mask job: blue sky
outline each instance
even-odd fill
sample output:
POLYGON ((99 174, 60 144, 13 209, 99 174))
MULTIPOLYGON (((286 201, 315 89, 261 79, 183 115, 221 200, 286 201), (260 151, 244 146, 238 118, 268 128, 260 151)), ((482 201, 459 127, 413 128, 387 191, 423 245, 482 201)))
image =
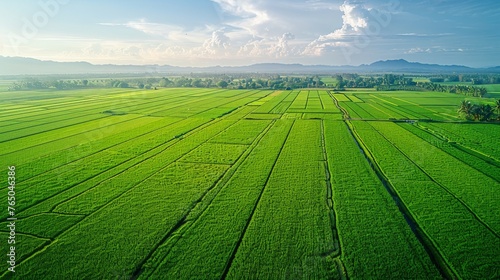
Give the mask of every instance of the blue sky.
POLYGON ((401 58, 425 63, 456 64, 479 67, 500 65, 500 31, 500 3, 496 0, 487 1, 421 0, 412 1, 398 0, 195 0, 171 1, 145 0, 138 1, 95 0, 26 0, 22 1, 0 1, 0 55, 32 57, 45 60, 68 61, 87 61, 98 64, 165 64, 181 66, 240 65, 269 62, 338 65, 355 65, 371 63, 378 60, 397 59, 401 58))

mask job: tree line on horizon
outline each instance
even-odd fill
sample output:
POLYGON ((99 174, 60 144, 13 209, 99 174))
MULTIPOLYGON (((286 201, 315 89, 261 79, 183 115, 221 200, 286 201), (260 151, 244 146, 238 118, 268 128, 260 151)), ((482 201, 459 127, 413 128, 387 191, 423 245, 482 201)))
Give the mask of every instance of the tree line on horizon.
MULTIPOLYGON (((429 77, 427 81, 416 81, 411 77, 401 74, 375 74, 371 75, 347 74, 338 74, 328 77, 316 75, 297 76, 293 75, 283 76, 276 74, 215 74, 211 76, 207 74, 193 74, 189 77, 184 76, 158 77, 135 77, 115 79, 65 79, 43 78, 27 78, 13 83, 8 90, 53 89, 62 90, 69 89, 106 87, 123 88, 134 88, 145 89, 177 87, 211 88, 246 89, 259 89, 288 90, 304 88, 330 88, 340 91, 350 88, 374 88, 380 91, 395 91, 399 90, 414 91, 434 91, 461 94, 470 96, 481 97, 487 93, 486 88, 468 84, 452 84, 448 85, 432 82, 442 78, 429 77)), ((475 76, 467 76, 468 80, 475 76)))

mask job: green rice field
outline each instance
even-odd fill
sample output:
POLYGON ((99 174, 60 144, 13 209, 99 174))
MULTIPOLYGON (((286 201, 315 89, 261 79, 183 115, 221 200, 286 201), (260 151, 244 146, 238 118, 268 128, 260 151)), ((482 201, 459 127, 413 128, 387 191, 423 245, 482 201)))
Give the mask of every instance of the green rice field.
MULTIPOLYGON (((4 251, 2 279, 500 279, 500 124, 496 122, 467 122, 458 117, 457 109, 464 96, 446 93, 393 91, 385 92, 359 90, 336 93, 325 90, 243 90, 179 88, 154 90, 118 89, 53 90, 16 92, 6 91, 0 83, 0 155, 4 177, 15 176, 15 195, 4 186, 0 232, 4 251), (15 274, 7 270, 10 252, 15 251, 15 274), (13 231, 9 226, 15 219, 15 244, 6 244, 13 231)), ((493 103, 493 99, 466 97, 473 102, 493 103)))

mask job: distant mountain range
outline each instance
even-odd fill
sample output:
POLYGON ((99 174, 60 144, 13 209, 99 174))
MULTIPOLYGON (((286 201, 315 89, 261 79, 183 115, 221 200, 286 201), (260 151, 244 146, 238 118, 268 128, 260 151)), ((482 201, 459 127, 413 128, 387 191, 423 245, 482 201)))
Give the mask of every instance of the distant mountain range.
POLYGON ((427 64, 415 62, 409 62, 403 59, 395 60, 378 61, 368 65, 364 64, 359 66, 339 66, 265 63, 232 67, 228 66, 200 67, 181 67, 166 65, 117 65, 111 64, 101 65, 97 65, 86 62, 66 62, 44 61, 32 58, 16 57, 6 57, 0 56, 0 76, 17 75, 39 75, 62 74, 132 74, 151 73, 174 74, 205 73, 250 73, 311 74, 352 73, 448 73, 500 73, 500 66, 488 68, 474 68, 458 65, 449 65, 427 64))

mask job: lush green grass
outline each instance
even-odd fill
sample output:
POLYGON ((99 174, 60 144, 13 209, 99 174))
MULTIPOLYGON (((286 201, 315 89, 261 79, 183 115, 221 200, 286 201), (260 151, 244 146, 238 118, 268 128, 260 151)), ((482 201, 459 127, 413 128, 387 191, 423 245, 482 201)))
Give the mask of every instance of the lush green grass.
MULTIPOLYGON (((442 162, 440 170, 429 170, 433 165, 434 157, 433 150, 427 150, 429 144, 420 143, 416 144, 405 143, 409 139, 400 138, 397 129, 392 131, 378 124, 377 129, 383 129, 383 133, 376 130, 370 124, 363 122, 357 122, 356 127, 359 134, 375 158, 401 200, 406 206, 413 217, 436 248, 452 274, 461 276, 465 278, 483 278, 493 279, 498 276, 498 272, 494 269, 500 265, 500 240, 495 228, 488 228, 488 226, 494 227, 497 223, 485 211, 493 211, 494 207, 489 203, 481 204, 480 200, 483 196, 478 196, 477 192, 482 194, 482 189, 471 190, 477 184, 483 184, 472 180, 465 179, 465 191, 475 192, 469 197, 464 196, 459 186, 444 185, 455 181, 454 176, 461 175, 451 169, 447 172, 450 163, 442 162), (482 217, 478 217, 471 207, 482 212, 482 217), (444 179, 437 178, 436 172, 449 177, 444 179), (475 204, 471 201, 462 201, 468 198, 475 200, 480 204, 475 204), (488 219, 487 224, 481 219, 488 219), (431 161, 427 168, 427 160, 431 161), (393 144, 388 139, 395 141, 393 144)), ((493 186, 489 185, 485 187, 485 195, 491 195, 493 186)), ((475 176, 480 176, 479 172, 475 172, 475 176)))
POLYGON ((357 279, 400 279, 416 277, 423 275, 428 279, 439 278, 439 274, 411 231, 388 193, 369 165, 348 131, 346 125, 341 122, 325 121, 325 137, 328 156, 328 163, 332 177, 333 198, 331 202, 337 214, 338 231, 342 246, 342 253, 340 257, 343 261, 349 277, 357 279), (353 168, 357 172, 352 172, 353 168))
MULTIPOLYGON (((334 279, 342 278, 361 279, 439 278, 439 269, 462 279, 500 278, 498 193, 500 174, 499 126, 494 123, 469 123, 460 121, 455 110, 462 99, 493 104, 494 98, 479 99, 444 93, 424 92, 379 92, 360 89, 337 94, 321 89, 285 91, 198 89, 179 88, 158 90, 104 89, 58 91, 54 90, 14 92, 0 91, 0 156, 3 164, 17 166, 16 208, 19 255, 15 275, 4 273, 1 278, 34 279, 153 279, 162 278, 191 279, 195 278, 334 279), (393 122, 404 119, 423 120, 415 124, 393 122), (347 125, 354 125, 356 138, 351 136, 347 125), (336 102, 347 112, 351 120, 337 107, 336 102), (412 221, 408 225, 401 211, 412 221), (359 148, 364 146, 367 158, 359 148)), ((3 220, 0 235, 6 237, 8 233, 3 220)))
POLYGON ((206 205, 200 204, 200 210, 190 214, 187 225, 180 230, 182 237, 176 236, 164 243, 149 261, 140 278, 147 279, 155 275, 164 275, 173 277, 181 275, 187 279, 196 278, 203 274, 206 278, 220 278, 228 268, 227 263, 231 256, 235 254, 235 247, 239 242, 246 226, 251 217, 253 211, 281 149, 290 131, 293 121, 281 120, 275 122, 269 131, 258 141, 252 151, 245 157, 229 179, 220 183, 220 192, 206 205))
POLYGON ((260 279, 264 278, 275 279, 305 278, 312 279, 339 278, 340 271, 333 261, 338 247, 336 239, 331 229, 328 207, 325 201, 327 189, 324 183, 325 178, 324 169, 321 163, 322 156, 321 143, 321 122, 316 120, 309 121, 297 120, 294 125, 282 149, 244 234, 228 273, 228 277, 244 279, 251 278, 260 279))

